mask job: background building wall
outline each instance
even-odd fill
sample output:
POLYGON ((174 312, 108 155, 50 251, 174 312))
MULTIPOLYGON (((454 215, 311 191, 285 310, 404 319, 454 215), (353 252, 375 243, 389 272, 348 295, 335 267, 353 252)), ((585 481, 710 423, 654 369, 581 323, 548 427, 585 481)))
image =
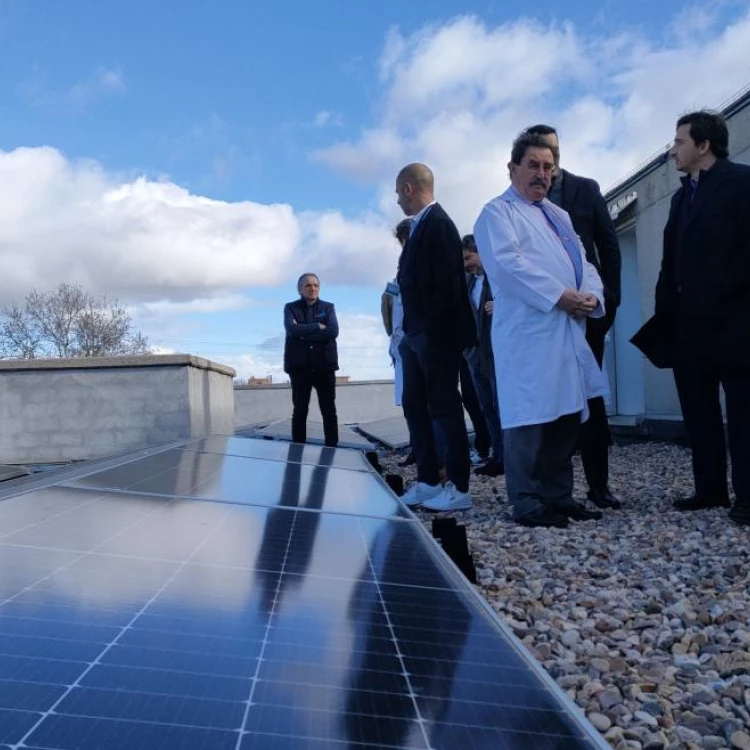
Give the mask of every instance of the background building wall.
MULTIPOLYGON (((394 381, 382 381, 356 381, 336 386, 336 401, 339 424, 353 424, 402 415, 402 410, 394 404, 394 381)), ((239 427, 289 418, 292 413, 291 385, 287 384, 255 387, 236 386, 234 391, 235 407, 235 425, 239 427)), ((310 405, 309 420, 322 422, 316 395, 313 390, 310 405)))

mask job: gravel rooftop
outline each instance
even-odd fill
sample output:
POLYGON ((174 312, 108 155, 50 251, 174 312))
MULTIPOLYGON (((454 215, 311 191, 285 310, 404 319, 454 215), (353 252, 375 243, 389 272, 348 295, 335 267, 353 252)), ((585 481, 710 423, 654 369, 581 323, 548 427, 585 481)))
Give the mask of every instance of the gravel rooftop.
MULTIPOLYGON (((673 499, 693 492, 689 451, 667 443, 641 443, 613 446, 610 459, 611 489, 623 502, 623 510, 605 511, 603 520, 571 524, 568 529, 526 529, 511 522, 504 480, 472 476, 473 509, 453 514, 466 528, 477 571, 479 591, 614 748, 619 750, 704 749, 732 748, 750 750, 750 530, 729 522, 725 509, 680 514, 670 508, 673 499)), ((380 456, 384 469, 412 481, 415 467, 399 467, 402 455, 392 452, 380 456)), ((576 493, 582 499, 586 489, 579 461, 576 456, 576 493)), ((435 514, 418 513, 429 529, 435 514)))

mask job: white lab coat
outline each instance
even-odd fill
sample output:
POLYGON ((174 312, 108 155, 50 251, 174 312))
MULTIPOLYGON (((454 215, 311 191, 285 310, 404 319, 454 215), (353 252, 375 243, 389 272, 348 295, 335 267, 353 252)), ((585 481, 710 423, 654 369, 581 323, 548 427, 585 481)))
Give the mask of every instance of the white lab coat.
MULTIPOLYGON (((585 339, 585 319, 575 320, 555 305, 566 288, 577 288, 573 263, 540 209, 510 188, 485 206, 473 228, 480 256, 494 295, 491 336, 496 372, 498 398, 503 427, 508 428, 551 422, 564 415, 581 412, 584 420, 588 417, 586 400, 608 393, 607 383, 585 339)), ((600 303, 593 317, 604 316, 603 285, 594 266, 586 261, 584 248, 578 243, 583 262, 583 277, 579 290, 595 294, 600 303)), ((570 237, 576 237, 568 213, 545 199, 544 205, 570 228, 570 237)))

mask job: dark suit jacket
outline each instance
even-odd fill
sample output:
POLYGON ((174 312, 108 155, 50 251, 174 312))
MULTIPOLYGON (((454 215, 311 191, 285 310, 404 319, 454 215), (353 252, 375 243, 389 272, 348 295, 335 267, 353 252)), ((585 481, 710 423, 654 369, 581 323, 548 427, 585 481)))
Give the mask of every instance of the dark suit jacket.
POLYGON ((456 226, 441 206, 435 203, 421 220, 403 249, 399 262, 398 280, 404 313, 403 330, 408 335, 425 334, 429 340, 461 350, 477 345, 476 328, 467 291, 460 238, 456 226))
POLYGON ((592 179, 586 178, 561 170, 563 174, 561 207, 570 215, 574 229, 580 238, 586 253, 587 260, 595 266, 603 282, 606 308, 613 309, 620 305, 621 293, 621 256, 615 228, 597 182, 592 179))
POLYGON ((700 174, 698 187, 681 240, 678 243, 678 219, 690 197, 689 177, 682 177, 683 185, 673 196, 664 235, 662 264, 655 295, 655 314, 664 330, 673 337, 675 364, 709 362, 721 367, 750 367, 750 167, 723 159, 717 161, 713 168, 700 174))
POLYGON ((488 378, 494 377, 494 361, 491 338, 492 315, 485 312, 484 307, 486 302, 494 300, 486 274, 482 278, 482 289, 479 304, 479 308, 475 311, 471 302, 471 295, 476 284, 481 282, 472 273, 468 278, 467 285, 470 301, 476 322, 478 341, 478 354, 481 373, 488 378))

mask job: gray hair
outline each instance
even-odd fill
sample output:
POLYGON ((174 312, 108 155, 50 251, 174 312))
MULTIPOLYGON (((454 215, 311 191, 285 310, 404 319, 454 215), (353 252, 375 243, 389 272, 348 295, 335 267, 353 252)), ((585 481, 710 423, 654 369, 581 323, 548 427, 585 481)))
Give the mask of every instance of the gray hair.
POLYGON ((302 285, 304 281, 307 277, 314 277, 320 286, 320 280, 316 273, 308 272, 304 273, 298 278, 297 285, 298 292, 301 292, 302 285))

